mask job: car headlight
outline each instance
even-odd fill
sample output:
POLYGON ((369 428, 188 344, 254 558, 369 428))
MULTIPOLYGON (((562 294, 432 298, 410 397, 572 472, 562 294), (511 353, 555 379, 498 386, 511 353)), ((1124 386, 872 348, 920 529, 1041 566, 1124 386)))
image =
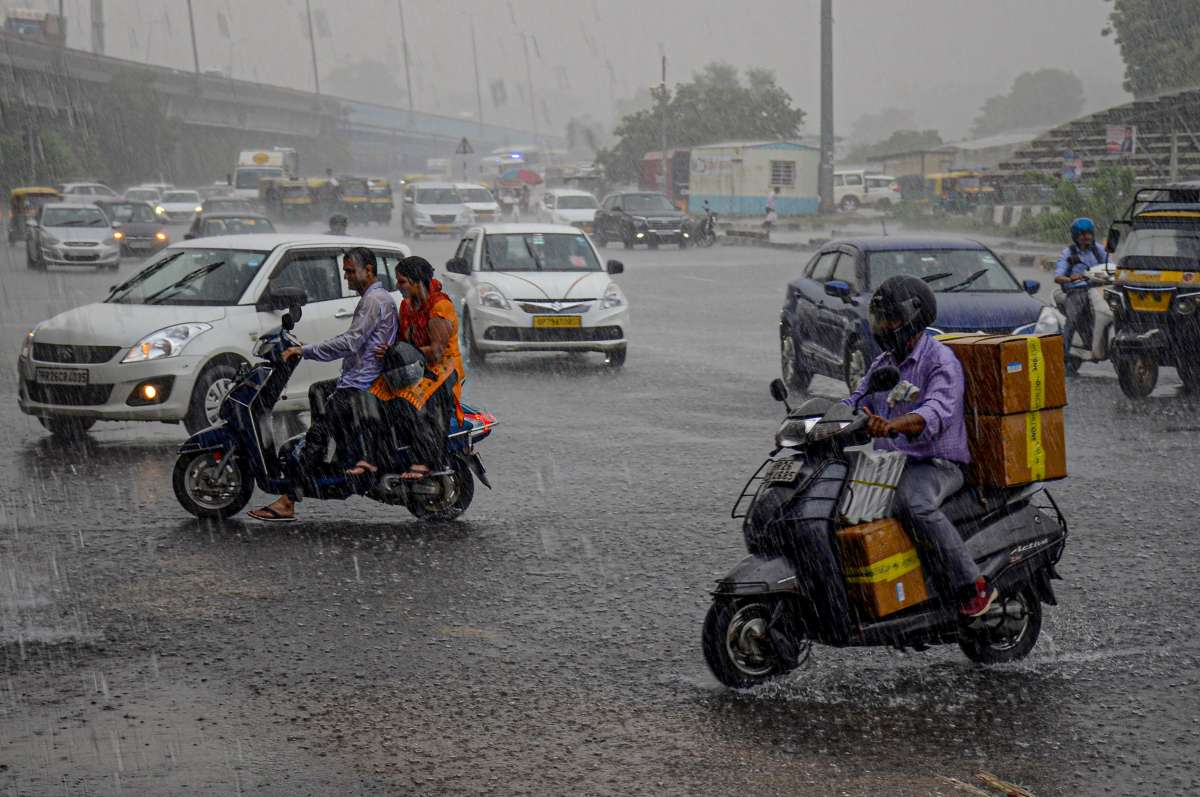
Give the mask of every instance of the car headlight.
POLYGON ((194 211, 196 213, 201 213, 203 209, 202 206, 197 205, 199 206, 195 206, 194 211))
POLYGON ((1182 315, 1192 315, 1200 304, 1200 295, 1196 294, 1189 294, 1176 297, 1174 304, 1174 308, 1176 312, 1182 315))
POLYGON ((56 247, 62 244, 60 239, 48 234, 43 234, 40 238, 40 245, 47 247, 56 247))
POLYGON ((477 289, 481 306, 497 308, 498 309, 509 309, 509 304, 507 299, 500 290, 493 285, 486 283, 480 283, 477 289))
POLYGON ((625 299, 621 290, 617 283, 610 282, 601 300, 601 309, 608 309, 621 306, 625 304, 625 299))
POLYGON ((22 343, 19 356, 28 360, 32 358, 32 349, 35 332, 37 330, 30 330, 25 337, 22 343))
POLYGON ((777 431, 775 437, 776 448, 796 448, 803 444, 807 435, 820 419, 819 417, 803 418, 795 418, 789 417, 784 420, 777 431))
POLYGON ((148 335, 131 348, 121 362, 126 363, 141 362, 179 355, 187 344, 196 337, 212 328, 208 323, 184 323, 165 328, 148 335))
POLYGON ((1065 317, 1054 308, 1044 306, 1041 310, 1037 322, 1019 327, 1013 330, 1014 335, 1040 335, 1061 334, 1065 317))
POLYGON ((432 219, 429 214, 423 211, 418 210, 414 213, 416 220, 424 222, 428 222, 432 219))
POLYGON ((155 235, 156 240, 163 241, 167 241, 168 237, 166 233, 162 231, 158 231, 155 235))
POLYGON ((644 228, 648 227, 648 222, 646 218, 642 217, 635 217, 632 219, 634 226, 640 228, 644 228))
POLYGON ((160 205, 155 207, 155 213, 158 215, 166 215, 166 209, 160 205))
POLYGON ((124 233, 118 230, 119 231, 114 231, 112 237, 114 241, 119 241, 124 239, 124 233))

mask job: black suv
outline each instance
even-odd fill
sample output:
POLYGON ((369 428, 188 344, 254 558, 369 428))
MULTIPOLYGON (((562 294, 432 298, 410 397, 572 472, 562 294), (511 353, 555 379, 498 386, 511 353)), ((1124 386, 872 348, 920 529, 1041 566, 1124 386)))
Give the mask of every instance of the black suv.
POLYGON ((643 243, 654 249, 661 243, 677 243, 680 248, 687 248, 690 232, 689 217, 674 206, 665 194, 651 192, 610 193, 604 200, 594 216, 593 237, 599 246, 606 246, 608 241, 621 241, 627 249, 643 243))

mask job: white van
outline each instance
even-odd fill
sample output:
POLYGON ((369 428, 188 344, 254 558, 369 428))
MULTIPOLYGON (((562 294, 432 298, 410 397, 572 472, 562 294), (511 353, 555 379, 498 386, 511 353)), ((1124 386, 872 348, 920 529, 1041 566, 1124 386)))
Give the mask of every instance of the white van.
POLYGON ((861 206, 873 207, 882 209, 901 201, 901 192, 899 182, 891 175, 872 174, 862 170, 836 170, 833 179, 834 201, 838 208, 844 211, 852 211, 861 206))

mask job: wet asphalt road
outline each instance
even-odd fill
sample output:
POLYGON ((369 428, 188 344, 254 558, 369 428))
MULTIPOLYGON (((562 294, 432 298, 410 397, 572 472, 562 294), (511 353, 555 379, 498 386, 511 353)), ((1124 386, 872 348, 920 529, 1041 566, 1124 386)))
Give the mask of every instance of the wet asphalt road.
MULTIPOLYGON (((235 521, 210 527, 190 519, 174 501, 169 478, 181 426, 100 424, 83 446, 62 448, 16 408, 15 360, 21 334, 55 312, 101 297, 114 276, 84 272, 27 273, 21 248, 0 258, 0 577, 0 794, 872 794, 957 794, 941 777, 969 780, 981 768, 1045 794, 1193 794, 1200 783, 1200 660, 1193 585, 1200 582, 1194 476, 1200 405, 1179 392, 1172 372, 1146 402, 1126 401, 1107 367, 1091 366, 1071 385, 1068 430, 1071 479, 1054 487, 1073 532, 1039 646, 1021 665, 977 669, 953 647, 913 653, 816 648, 811 664, 781 682, 744 693, 723 690, 705 669, 698 644, 709 584, 744 553, 730 503, 769 447, 780 414, 765 386, 778 373, 776 321, 784 284, 807 256, 759 249, 609 253, 624 261, 634 323, 627 366, 607 373, 597 357, 513 356, 472 374, 465 395, 496 412, 503 425, 479 448, 497 489, 480 491, 465 518, 447 526, 418 524, 402 511, 365 501, 301 504, 302 522, 282 527, 235 521)), ((452 243, 415 241, 416 251, 444 263, 452 243)), ((840 396, 837 382, 817 378, 814 391, 840 396)))

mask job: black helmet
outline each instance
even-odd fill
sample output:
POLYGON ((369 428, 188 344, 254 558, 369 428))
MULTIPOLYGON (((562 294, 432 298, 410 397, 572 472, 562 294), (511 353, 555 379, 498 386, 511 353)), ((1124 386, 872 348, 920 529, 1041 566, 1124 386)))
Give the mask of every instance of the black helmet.
POLYGON ((870 327, 875 340, 884 350, 892 353, 898 364, 908 353, 910 340, 933 323, 937 316, 937 302, 934 293, 922 279, 911 275, 896 275, 885 280, 874 293, 869 304, 870 327))
POLYGON ((340 213, 336 213, 330 217, 329 222, 330 229, 333 230, 340 228, 344 231, 348 226, 348 219, 346 215, 340 213))
POLYGON ((389 348, 383 357, 383 375, 391 390, 399 390, 410 387, 418 383, 424 375, 427 361, 418 348, 407 342, 398 341, 389 348))

